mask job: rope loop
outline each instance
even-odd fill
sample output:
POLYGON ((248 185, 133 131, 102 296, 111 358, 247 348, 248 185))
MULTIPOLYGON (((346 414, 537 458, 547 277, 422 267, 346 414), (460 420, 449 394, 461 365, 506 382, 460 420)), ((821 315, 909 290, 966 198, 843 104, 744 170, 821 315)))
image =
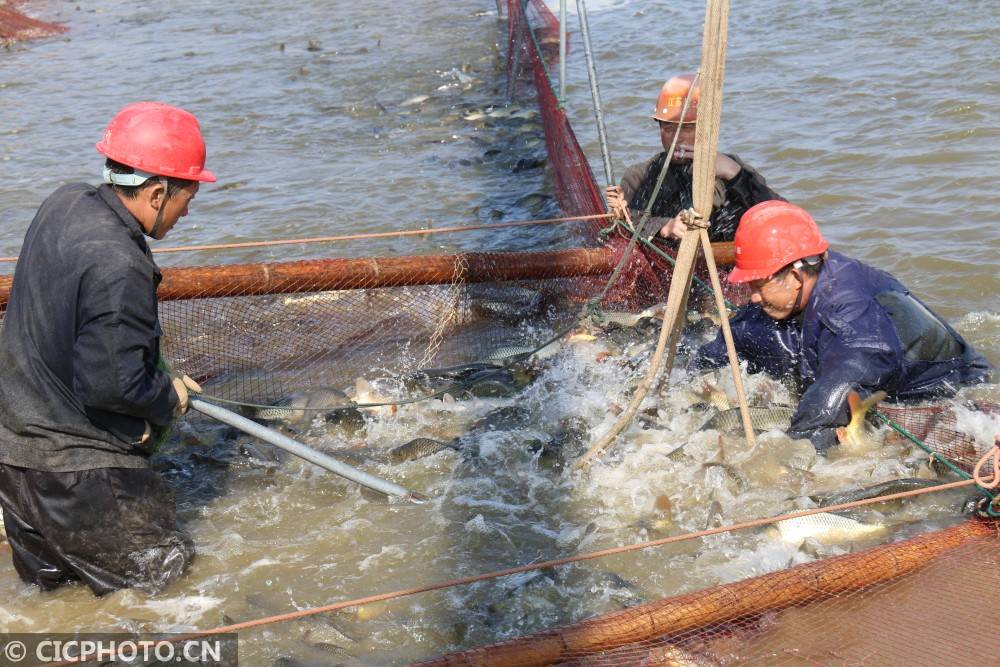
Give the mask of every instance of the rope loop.
POLYGON ((987 452, 983 455, 974 468, 973 473, 973 477, 977 485, 984 489, 992 490, 1000 487, 1000 436, 997 436, 994 446, 987 452), (992 463, 992 477, 988 479, 984 477, 983 469, 988 463, 992 463))

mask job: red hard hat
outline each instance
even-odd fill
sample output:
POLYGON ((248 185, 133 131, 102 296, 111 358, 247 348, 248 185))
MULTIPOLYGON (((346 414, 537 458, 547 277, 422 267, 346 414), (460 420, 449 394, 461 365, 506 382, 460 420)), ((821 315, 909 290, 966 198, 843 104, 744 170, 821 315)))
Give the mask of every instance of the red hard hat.
MULTIPOLYGON (((695 78, 695 74, 682 74, 671 78, 662 86, 652 117, 659 121, 678 122, 685 102, 695 78)), ((690 95, 687 111, 684 116, 684 122, 693 122, 697 120, 698 105, 700 94, 700 86, 695 86, 690 95)))
POLYGON ((216 182, 216 176, 204 168, 206 151, 199 124, 195 116, 178 107, 156 102, 140 102, 127 105, 118 112, 110 122, 101 141, 96 144, 97 150, 108 158, 141 171, 156 175, 205 182, 216 182))
POLYGON ((784 201, 772 200, 759 203, 747 210, 741 218, 735 237, 736 266, 728 276, 728 282, 741 283, 768 277, 797 260, 824 253, 829 247, 811 215, 800 207, 784 201))

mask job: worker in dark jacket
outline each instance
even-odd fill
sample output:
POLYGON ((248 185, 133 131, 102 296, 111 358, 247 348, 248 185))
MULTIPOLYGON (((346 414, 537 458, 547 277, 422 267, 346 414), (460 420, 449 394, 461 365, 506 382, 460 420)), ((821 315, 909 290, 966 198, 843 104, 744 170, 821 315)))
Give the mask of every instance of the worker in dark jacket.
MULTIPOLYGON (((657 121, 664 151, 644 163, 629 167, 624 173, 620 187, 611 186, 606 192, 611 211, 627 206, 633 221, 637 222, 648 204, 676 133, 677 141, 668 171, 652 209, 644 231, 647 235, 681 239, 688 228, 681 213, 693 207, 693 163, 696 121, 698 112, 699 86, 690 91, 695 76, 688 74, 672 77, 662 87, 652 118, 657 121), (686 112, 683 106, 691 91, 686 112)), ((716 165, 716 179, 713 206, 708 232, 710 241, 732 241, 740 218, 747 209, 760 202, 780 198, 766 183, 763 177, 736 156, 718 153, 716 165)))
MULTIPOLYGON (((848 423, 847 394, 854 389, 865 395, 882 390, 895 400, 925 399, 953 395, 960 386, 989 381, 991 365, 946 322, 936 315, 889 274, 830 250, 809 212, 782 200, 757 204, 744 214, 735 238, 736 268, 728 275, 729 282, 750 284, 752 300, 732 318, 733 337, 739 356, 749 361, 750 371, 765 371, 777 376, 796 374, 805 388, 788 433, 794 437, 809 437, 821 451, 836 443, 834 427, 848 423)), ((700 350, 693 361, 694 368, 707 369, 726 364, 725 345, 721 335, 700 350)))
POLYGON ((103 185, 68 184, 44 200, 29 228, 20 253, 0 337, 0 503, 15 568, 23 580, 50 590, 70 580, 84 580, 97 595, 132 586, 156 590, 180 576, 194 553, 189 538, 177 528, 173 493, 148 466, 157 432, 188 407, 188 391, 198 388, 187 376, 173 377, 161 367, 156 289, 161 276, 143 236, 161 239, 186 212, 201 183, 216 180, 204 167, 205 146, 196 117, 181 109, 156 102, 127 105, 113 118, 97 148, 106 158, 103 185))

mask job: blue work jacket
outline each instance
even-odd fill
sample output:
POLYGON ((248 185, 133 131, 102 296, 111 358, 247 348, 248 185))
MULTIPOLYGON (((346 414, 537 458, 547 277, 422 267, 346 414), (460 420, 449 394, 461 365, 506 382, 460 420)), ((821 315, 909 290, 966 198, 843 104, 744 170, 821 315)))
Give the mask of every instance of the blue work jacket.
MULTIPOLYGON (((849 419, 846 397, 852 388, 866 395, 882 389, 893 400, 918 400, 953 395, 961 385, 988 381, 991 365, 950 326, 917 299, 890 274, 830 250, 803 313, 797 318, 781 321, 773 320, 756 304, 745 305, 731 320, 734 340, 738 354, 749 362, 751 372, 763 371, 776 376, 795 374, 805 388, 788 434, 797 437, 809 437, 821 450, 835 443, 833 427, 846 424, 849 419)), ((720 333, 714 341, 700 348, 691 365, 703 369, 719 367, 726 362, 725 344, 720 333)))

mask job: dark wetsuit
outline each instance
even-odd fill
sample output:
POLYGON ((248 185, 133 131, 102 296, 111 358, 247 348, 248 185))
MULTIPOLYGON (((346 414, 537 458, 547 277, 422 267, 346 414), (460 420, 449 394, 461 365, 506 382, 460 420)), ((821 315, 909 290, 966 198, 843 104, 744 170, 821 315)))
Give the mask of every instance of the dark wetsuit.
MULTIPOLYGON (((992 370, 988 362, 942 319, 933 313, 889 274, 835 252, 829 252, 806 307, 799 319, 774 321, 758 305, 746 304, 731 320, 735 346, 740 357, 748 360, 752 371, 762 370, 777 376, 795 373, 805 388, 788 434, 794 437, 810 437, 819 450, 836 443, 833 427, 848 423, 847 393, 854 388, 867 395, 879 390, 886 391, 890 399, 909 400, 953 395, 960 386, 988 381, 992 370)), ((702 347, 691 363, 694 368, 705 369, 719 367, 727 362, 725 344, 720 333, 716 340, 702 347)))
POLYGON ((156 290, 160 277, 140 227, 109 186, 71 185, 60 188, 43 203, 27 232, 18 262, 0 339, 0 500, 15 567, 23 579, 49 589, 74 579, 82 579, 98 594, 129 586, 161 587, 181 574, 193 555, 189 538, 177 529, 173 493, 149 468, 150 444, 141 442, 147 423, 158 428, 169 424, 178 403, 168 374, 158 368, 160 326, 158 320, 156 290))
MULTIPOLYGON (((740 219, 747 209, 760 202, 782 198, 769 187, 763 177, 735 155, 728 155, 742 167, 740 171, 732 180, 717 179, 715 190, 709 235, 710 241, 732 241, 740 219)), ((693 184, 692 163, 671 164, 643 232, 649 237, 655 236, 668 221, 682 211, 693 206, 692 188, 693 184)), ((644 163, 627 168, 621 180, 621 187, 634 221, 638 222, 648 203, 666 156, 666 152, 661 152, 644 163)))

